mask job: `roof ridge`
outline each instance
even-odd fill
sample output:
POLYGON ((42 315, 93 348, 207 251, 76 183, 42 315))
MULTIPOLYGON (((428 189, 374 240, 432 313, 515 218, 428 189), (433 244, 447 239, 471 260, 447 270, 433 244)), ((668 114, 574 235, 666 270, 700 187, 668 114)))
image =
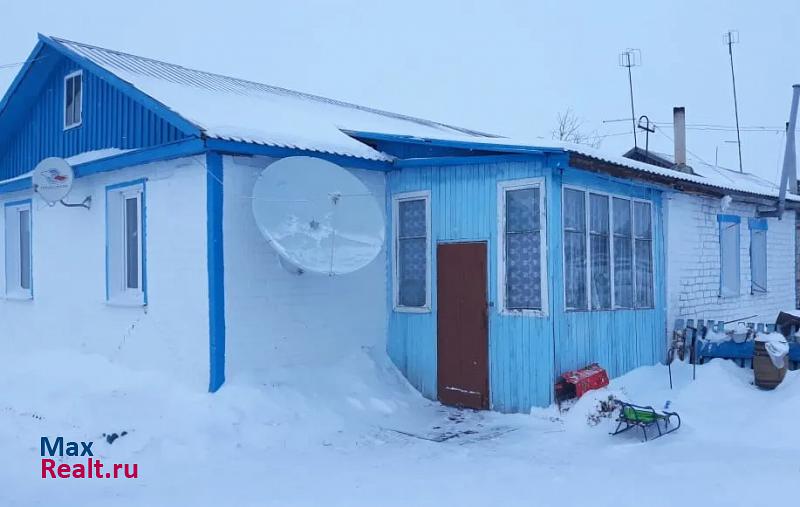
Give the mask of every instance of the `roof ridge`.
POLYGON ((100 51, 123 57, 132 58, 144 61, 210 77, 217 78, 255 87, 265 88, 273 92, 297 96, 338 106, 351 108, 370 113, 432 126, 438 126, 473 136, 488 137, 497 137, 496 135, 445 123, 393 112, 314 94, 250 80, 202 70, 121 51, 58 37, 50 36, 51 39, 61 44, 69 44, 79 46, 87 49, 100 51))

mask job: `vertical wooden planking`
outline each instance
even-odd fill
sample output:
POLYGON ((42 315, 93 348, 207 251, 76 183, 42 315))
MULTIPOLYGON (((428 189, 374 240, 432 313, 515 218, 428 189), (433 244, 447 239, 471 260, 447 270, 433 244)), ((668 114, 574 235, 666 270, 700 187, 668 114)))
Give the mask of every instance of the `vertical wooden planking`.
MULTIPOLYGON (((431 190, 432 245, 441 242, 479 240, 489 242, 489 298, 493 305, 489 321, 489 366, 491 402, 493 409, 508 412, 528 411, 532 406, 550 404, 553 374, 552 327, 550 318, 500 315, 497 290, 497 181, 549 175, 541 159, 531 161, 438 167, 415 167, 391 172, 387 179, 387 216, 391 218, 391 196, 396 193, 419 190, 431 190)), ((434 398, 436 382, 436 317, 437 297, 433 290, 431 312, 426 314, 397 312, 390 310, 387 350, 395 363, 425 396, 434 398)), ((390 239, 387 272, 390 280, 394 246, 390 239)), ((437 265, 431 265, 432 283, 435 287, 437 265)), ((387 299, 391 305, 393 288, 390 281, 387 299)), ((548 214, 552 212, 552 202, 547 194, 548 214)))
POLYGON ((47 58, 59 58, 58 62, 44 79, 36 100, 25 118, 20 121, 18 130, 0 143, 0 180, 21 175, 33 169, 40 160, 49 156, 68 157, 84 152, 110 148, 134 149, 163 144, 184 137, 178 130, 153 111, 147 110, 128 96, 87 70, 83 69, 83 99, 82 122, 80 126, 64 130, 63 119, 64 76, 81 68, 77 64, 63 57, 52 54, 47 58))

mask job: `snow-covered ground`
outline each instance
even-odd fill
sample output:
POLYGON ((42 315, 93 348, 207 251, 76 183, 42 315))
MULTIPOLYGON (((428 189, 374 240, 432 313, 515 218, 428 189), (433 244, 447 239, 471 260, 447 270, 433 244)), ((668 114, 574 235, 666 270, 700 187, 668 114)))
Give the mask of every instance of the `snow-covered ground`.
MULTIPOLYGON (((281 506, 572 505, 726 505, 762 505, 765 501, 790 502, 800 474, 800 373, 790 372, 775 392, 760 391, 751 384, 753 372, 719 360, 698 368, 696 382, 691 382, 691 367, 679 363, 672 368, 677 389, 670 391, 665 366, 642 368, 612 382, 611 388, 586 395, 565 415, 551 407, 524 416, 458 411, 420 398, 385 360, 383 354, 365 348, 323 371, 276 370, 264 386, 230 382, 216 395, 193 392, 162 375, 127 370, 100 357, 61 351, 5 359, 0 372, 0 506, 62 505, 99 506, 281 506), (94 455, 107 463, 138 463, 139 479, 41 479, 40 437, 62 435, 67 440, 94 441, 94 455), (636 430, 612 438, 610 418, 593 427, 586 423, 597 402, 611 394, 661 408, 667 399, 684 420, 680 431, 645 444, 636 430), (128 432, 110 445, 101 434, 128 432)), ((86 462, 86 457, 68 457, 66 463, 86 462)))

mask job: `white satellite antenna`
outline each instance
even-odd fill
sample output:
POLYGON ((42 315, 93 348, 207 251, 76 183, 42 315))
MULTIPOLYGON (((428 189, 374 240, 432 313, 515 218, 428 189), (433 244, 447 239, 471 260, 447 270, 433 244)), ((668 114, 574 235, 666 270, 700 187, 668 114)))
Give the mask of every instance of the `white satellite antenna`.
POLYGON ((33 191, 46 203, 51 207, 60 202, 63 205, 69 207, 81 207, 90 208, 91 200, 91 196, 87 197, 81 204, 68 204, 64 200, 71 190, 74 182, 74 172, 71 166, 66 160, 56 157, 51 157, 40 161, 34 169, 32 175, 33 191))
POLYGON ((253 188, 252 208, 255 221, 262 234, 277 252, 284 267, 296 273, 306 272, 334 275, 350 273, 366 266, 378 256, 383 245, 385 230, 383 214, 374 196, 357 177, 333 163, 319 158, 299 156, 280 159, 263 170, 253 188))

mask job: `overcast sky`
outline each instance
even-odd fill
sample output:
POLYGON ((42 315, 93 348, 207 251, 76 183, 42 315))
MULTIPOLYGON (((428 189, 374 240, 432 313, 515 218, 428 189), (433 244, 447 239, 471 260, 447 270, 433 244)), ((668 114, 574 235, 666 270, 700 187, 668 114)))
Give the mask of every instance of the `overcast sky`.
MULTIPOLYGON (((35 44, 37 31, 189 66, 506 135, 549 137, 558 113, 569 108, 585 120, 585 130, 604 134, 602 148, 618 155, 633 144, 630 122, 603 122, 630 117, 627 72, 618 66, 618 54, 627 47, 640 48, 643 64, 633 70, 636 115, 647 114, 654 122, 670 123, 673 105, 686 106, 688 124, 734 125, 730 69, 723 33, 731 28, 739 30, 740 42, 734 46, 741 126, 779 128, 787 120, 793 82, 800 82, 800 4, 797 0, 748 2, 696 1, 627 2, 577 1, 354 1, 208 1, 140 0, 116 4, 111 0, 23 1, 0 0, 4 23, 0 38, 0 65, 24 60, 35 44)), ((745 169, 775 181, 783 147, 782 132, 742 132, 742 147, 745 169)), ((736 133, 692 129, 687 132, 689 150, 712 164, 718 151, 720 165, 737 168, 736 133)), ((671 153, 673 143, 660 131, 651 137, 651 148, 671 153)), ((0 69, 0 89, 4 92, 19 68, 0 69)), ((671 138, 672 125, 662 125, 671 138)))

